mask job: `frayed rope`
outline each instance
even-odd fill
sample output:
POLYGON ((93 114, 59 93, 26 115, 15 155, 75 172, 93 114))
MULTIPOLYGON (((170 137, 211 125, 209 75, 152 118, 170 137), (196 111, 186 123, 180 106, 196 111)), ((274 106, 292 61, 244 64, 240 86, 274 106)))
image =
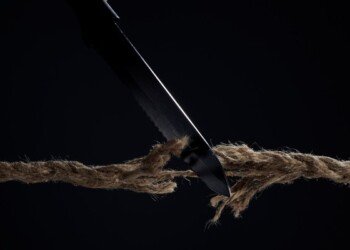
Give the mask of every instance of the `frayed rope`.
MULTIPOLYGON (((0 162, 0 182, 17 181, 26 183, 63 182, 88 188, 103 189, 124 189, 140 193, 157 194, 166 194, 174 192, 177 186, 175 178, 198 178, 192 170, 180 171, 165 168, 172 156, 179 156, 188 143, 188 137, 180 138, 163 144, 156 144, 146 156, 128 161, 122 164, 114 164, 102 166, 88 166, 76 161, 57 160, 33 162, 0 162)), ((350 161, 341 161, 329 157, 290 152, 263 150, 256 151, 246 145, 223 144, 214 146, 213 150, 219 159, 232 186, 231 187, 232 197, 227 197, 219 195, 211 198, 210 203, 216 210, 215 214, 210 223, 217 223, 225 207, 231 208, 235 217, 239 217, 241 213, 248 207, 250 201, 257 193, 274 184, 285 184, 290 183, 299 178, 313 179, 324 178, 340 184, 350 184, 350 161)))

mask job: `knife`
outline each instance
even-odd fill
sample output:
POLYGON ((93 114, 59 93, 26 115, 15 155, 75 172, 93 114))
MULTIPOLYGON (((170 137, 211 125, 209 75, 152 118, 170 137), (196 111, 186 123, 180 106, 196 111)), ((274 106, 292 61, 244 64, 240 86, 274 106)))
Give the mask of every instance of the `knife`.
POLYGON ((106 0, 67 0, 73 10, 77 15, 81 25, 82 37, 87 45, 94 48, 105 60, 122 81, 129 87, 140 105, 165 137, 168 140, 185 136, 189 136, 189 144, 180 156, 209 188, 216 193, 226 196, 230 196, 230 189, 223 168, 208 143, 175 99, 131 42, 122 30, 119 23, 120 19, 116 12, 106 0))

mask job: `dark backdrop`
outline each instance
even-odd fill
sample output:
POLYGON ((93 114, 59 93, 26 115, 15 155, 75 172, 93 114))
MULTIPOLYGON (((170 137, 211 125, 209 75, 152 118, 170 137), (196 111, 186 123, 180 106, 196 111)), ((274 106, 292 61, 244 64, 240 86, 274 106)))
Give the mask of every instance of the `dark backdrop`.
MULTIPOLYGON (((212 144, 242 141, 257 148, 280 149, 290 148, 345 159, 350 156, 350 142, 349 118, 350 112, 347 38, 349 27, 345 26, 348 10, 339 3, 327 1, 216 1, 192 0, 160 1, 114 0, 112 4, 122 18, 121 23, 127 34, 175 96, 202 132, 212 144)), ((0 183, 0 249, 223 249, 337 249, 348 242, 350 218, 350 189, 324 180, 314 181, 302 180, 288 186, 275 186, 265 191, 255 199, 240 219, 236 219, 227 211, 221 220, 221 225, 205 230, 205 223, 213 214, 213 210, 207 205, 211 194, 198 180, 190 185, 184 180, 175 194, 154 200, 150 195, 121 191, 90 190, 65 184, 44 184, 28 185, 17 183, 0 183)), ((165 141, 125 88, 95 52, 85 47, 81 39, 78 21, 64 0, 1 0, 0 5, 0 161, 37 160, 56 158, 76 160, 89 164, 103 164, 119 162, 146 154, 155 141, 165 141)))

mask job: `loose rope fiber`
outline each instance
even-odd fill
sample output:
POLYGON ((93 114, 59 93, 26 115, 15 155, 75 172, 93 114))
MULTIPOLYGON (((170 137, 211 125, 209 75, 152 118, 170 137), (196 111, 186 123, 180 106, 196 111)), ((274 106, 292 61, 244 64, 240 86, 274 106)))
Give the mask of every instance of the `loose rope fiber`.
MULTIPOLYGON (((167 194, 175 191, 177 178, 198 178, 192 170, 180 171, 165 168, 172 156, 179 156, 188 143, 188 138, 184 137, 161 144, 156 144, 146 156, 128 161, 122 164, 114 164, 102 166, 86 166, 80 162, 59 160, 32 162, 0 162, 0 182, 17 181, 26 183, 63 182, 88 188, 103 189, 124 189, 136 192, 154 194, 167 194)), ((214 223, 218 222, 223 211, 228 206, 236 218, 248 207, 250 201, 257 193, 274 184, 285 184, 290 183, 299 178, 313 179, 324 178, 337 183, 350 184, 350 161, 341 161, 329 157, 290 152, 263 150, 256 151, 246 145, 222 144, 214 147, 213 149, 223 166, 230 183, 233 183, 231 187, 232 197, 227 197, 219 195, 212 198, 209 204, 216 209, 215 215, 210 222, 214 223)))

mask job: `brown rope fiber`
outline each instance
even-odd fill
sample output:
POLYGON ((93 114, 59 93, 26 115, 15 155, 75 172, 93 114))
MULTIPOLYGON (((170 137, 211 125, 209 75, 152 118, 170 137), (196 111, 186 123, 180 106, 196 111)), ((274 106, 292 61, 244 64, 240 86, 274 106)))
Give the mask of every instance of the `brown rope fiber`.
MULTIPOLYGON (((173 155, 178 157, 189 140, 185 137, 162 144, 158 144, 154 146, 147 156, 131 160, 121 164, 114 164, 103 166, 86 166, 79 162, 58 160, 35 162, 0 162, 0 182, 17 181, 28 183, 57 182, 64 182, 88 188, 105 189, 124 189, 142 193, 157 194, 166 194, 174 192, 177 186, 175 178, 194 178, 198 177, 190 170, 182 171, 167 169, 165 167, 173 155)), ((337 183, 350 184, 350 161, 341 161, 329 157, 290 152, 263 150, 255 151, 246 145, 222 144, 214 147, 214 151, 224 168, 229 181, 233 183, 231 187, 232 197, 216 196, 211 199, 210 204, 217 210, 211 222, 217 223, 225 207, 229 207, 237 218, 248 206, 250 201, 257 193, 274 184, 288 184, 301 177, 311 179, 325 178, 337 183)))

